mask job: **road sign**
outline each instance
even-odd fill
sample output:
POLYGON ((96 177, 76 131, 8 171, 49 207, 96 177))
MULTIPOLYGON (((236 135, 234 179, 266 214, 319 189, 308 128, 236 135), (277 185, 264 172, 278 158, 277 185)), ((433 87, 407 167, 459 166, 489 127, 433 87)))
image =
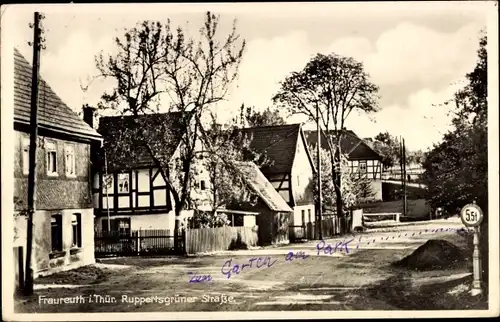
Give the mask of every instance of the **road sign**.
POLYGON ((473 203, 472 204, 468 204, 463 207, 460 212, 460 216, 463 224, 468 227, 476 227, 480 225, 483 219, 483 212, 479 206, 473 203))

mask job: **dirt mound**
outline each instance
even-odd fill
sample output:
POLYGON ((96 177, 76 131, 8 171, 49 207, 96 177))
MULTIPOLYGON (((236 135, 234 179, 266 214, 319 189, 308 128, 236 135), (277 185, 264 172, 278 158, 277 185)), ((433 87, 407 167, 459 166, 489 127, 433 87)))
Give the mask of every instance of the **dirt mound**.
POLYGON ((76 285, 93 284, 100 282, 107 279, 107 278, 112 272, 111 270, 100 268, 93 265, 88 265, 75 269, 56 273, 46 276, 40 277, 36 279, 36 283, 43 284, 74 284, 76 285))
POLYGON ((397 262, 393 263, 394 266, 407 268, 420 271, 446 269, 459 267, 465 263, 468 259, 463 250, 448 241, 442 240, 436 240, 432 239, 427 241, 426 243, 418 248, 411 254, 397 262))

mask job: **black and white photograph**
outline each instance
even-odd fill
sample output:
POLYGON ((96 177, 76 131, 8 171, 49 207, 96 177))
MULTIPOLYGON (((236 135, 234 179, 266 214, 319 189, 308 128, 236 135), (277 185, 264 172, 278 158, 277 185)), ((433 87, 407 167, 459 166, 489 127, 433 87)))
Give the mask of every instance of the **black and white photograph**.
POLYGON ((1 5, 2 317, 5 321, 180 320, 280 318, 475 317, 499 317, 498 118, 498 6, 496 1, 355 2, 63 4, 1 5))

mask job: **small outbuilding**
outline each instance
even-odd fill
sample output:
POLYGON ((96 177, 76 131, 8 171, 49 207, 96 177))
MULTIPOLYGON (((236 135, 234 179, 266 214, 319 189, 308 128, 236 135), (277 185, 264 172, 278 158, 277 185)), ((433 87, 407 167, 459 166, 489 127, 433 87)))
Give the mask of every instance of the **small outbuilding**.
POLYGON ((264 245, 289 243, 289 225, 293 210, 282 197, 259 169, 257 165, 252 162, 239 162, 238 165, 243 174, 243 178, 248 187, 251 192, 244 198, 246 202, 239 204, 239 210, 256 212, 260 213, 256 217, 256 223, 258 227, 259 244, 264 245))

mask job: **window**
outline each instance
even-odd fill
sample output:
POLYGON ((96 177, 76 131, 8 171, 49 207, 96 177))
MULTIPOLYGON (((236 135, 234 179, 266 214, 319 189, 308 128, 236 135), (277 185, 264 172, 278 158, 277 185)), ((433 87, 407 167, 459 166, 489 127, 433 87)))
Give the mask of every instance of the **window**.
POLYGON ((58 214, 54 215, 52 215, 51 220, 51 240, 52 250, 53 252, 57 251, 61 251, 63 250, 62 243, 62 215, 58 214))
POLYGON ((231 226, 234 227, 240 227, 244 226, 244 215, 240 214, 231 214, 231 226))
POLYGON ((206 188, 205 180, 201 180, 200 183, 200 188, 201 190, 205 190, 206 188))
MULTIPOLYGON (((110 221, 110 225, 111 231, 114 237, 116 233, 120 236, 130 236, 130 218, 119 218, 115 219, 111 219, 110 221)), ((102 219, 102 231, 107 232, 108 232, 108 219, 102 219)))
POLYGON ((113 193, 113 175, 109 174, 103 176, 103 192, 113 193))
POLYGON ((308 222, 311 223, 312 222, 311 219, 311 209, 308 209, 308 222))
POLYGON ((118 219, 118 227, 119 235, 122 236, 129 236, 130 234, 130 219, 118 219))
POLYGON ((129 175, 128 173, 122 173, 118 174, 118 192, 121 193, 128 193, 130 188, 129 175))
POLYGON ((359 164, 359 172, 363 174, 367 172, 367 166, 366 161, 360 161, 359 164))
POLYGON ((30 142, 30 138, 23 138, 22 147, 23 148, 22 155, 22 161, 23 173, 24 175, 28 175, 29 173, 29 154, 30 142))
POLYGON ((76 213, 72 215, 72 247, 82 247, 82 229, 81 218, 81 214, 77 213, 76 213))
POLYGON ((74 146, 69 144, 65 146, 65 157, 66 175, 72 177, 76 176, 76 172, 75 155, 74 146))
POLYGON ((57 161, 56 144, 53 142, 47 142, 46 146, 47 160, 47 174, 51 176, 57 176, 57 161))
POLYGON ((305 210, 301 210, 301 215, 302 225, 306 224, 305 223, 305 210))

